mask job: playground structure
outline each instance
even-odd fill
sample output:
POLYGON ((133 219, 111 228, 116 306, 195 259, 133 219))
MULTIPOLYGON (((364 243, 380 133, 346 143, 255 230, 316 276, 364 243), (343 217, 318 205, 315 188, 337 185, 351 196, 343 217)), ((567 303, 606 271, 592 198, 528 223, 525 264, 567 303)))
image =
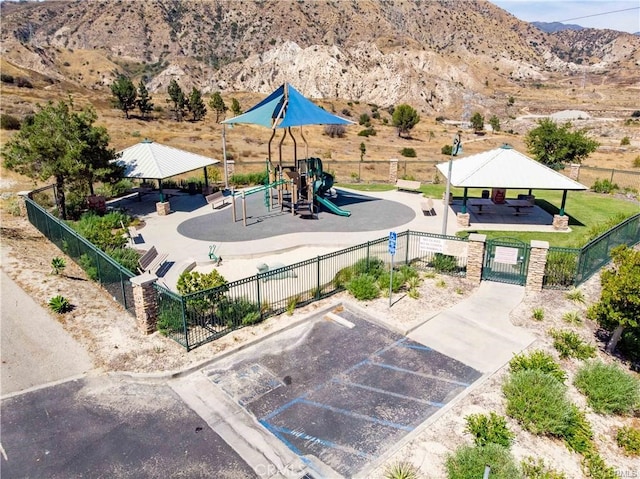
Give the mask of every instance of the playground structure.
POLYGON ((333 176, 322 170, 322 161, 318 158, 309 158, 308 144, 302 130, 302 125, 351 124, 350 120, 331 114, 307 99, 288 84, 283 84, 266 98, 239 116, 223 121, 222 124, 255 124, 268 127, 273 131, 268 143, 267 179, 264 185, 238 192, 232 191, 233 222, 237 221, 235 197, 239 196, 242 200, 242 214, 244 227, 246 224, 246 197, 253 194, 264 192, 265 204, 269 211, 279 205, 281 210, 289 209, 293 215, 299 214, 303 217, 315 217, 321 205, 334 214, 348 217, 351 213, 340 208, 324 196, 333 191, 333 176), (283 144, 288 135, 293 142, 293 165, 283 166, 283 144), (297 142, 290 128, 296 126, 300 126, 300 134, 305 146, 306 159, 297 159, 297 142), (279 143, 277 166, 272 161, 272 144, 276 134, 276 129, 283 129, 284 133, 279 143))

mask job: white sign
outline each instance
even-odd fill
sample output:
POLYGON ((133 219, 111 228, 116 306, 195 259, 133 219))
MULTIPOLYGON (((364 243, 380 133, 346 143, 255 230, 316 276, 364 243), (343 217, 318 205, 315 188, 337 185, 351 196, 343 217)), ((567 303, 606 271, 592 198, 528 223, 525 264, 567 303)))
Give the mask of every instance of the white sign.
POLYGON ((494 261, 505 264, 509 264, 513 265, 518 264, 518 259, 519 249, 515 248, 500 246, 496 246, 495 251, 494 257, 494 261))
POLYGON ((420 237, 419 249, 421 253, 427 252, 444 253, 444 240, 440 238, 426 237, 420 237))

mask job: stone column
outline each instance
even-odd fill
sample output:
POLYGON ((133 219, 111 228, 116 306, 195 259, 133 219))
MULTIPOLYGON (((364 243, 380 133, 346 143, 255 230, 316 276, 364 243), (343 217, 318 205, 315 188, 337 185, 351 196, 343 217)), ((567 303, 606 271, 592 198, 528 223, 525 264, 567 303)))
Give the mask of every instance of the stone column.
POLYGON ((232 177, 235 172, 235 161, 233 160, 227 160, 227 174, 229 179, 232 177))
POLYGON ((169 201, 164 201, 166 202, 157 202, 156 205, 156 210, 158 215, 160 216, 164 216, 169 215, 170 211, 170 205, 169 201))
POLYGON ((532 240, 529 259, 529 263, 525 287, 527 291, 538 292, 542 290, 544 274, 545 274, 546 261, 549 247, 549 243, 545 241, 532 240))
POLYGON ((20 216, 27 216, 26 198, 30 195, 30 191, 21 191, 17 193, 18 201, 18 205, 20 213, 20 216))
POLYGON ((470 225, 470 214, 468 213, 464 213, 458 212, 457 215, 457 222, 458 226, 463 227, 469 227, 470 225))
POLYGON ((552 225, 555 230, 567 230, 569 227, 569 216, 567 215, 554 215, 553 221, 552 225))
POLYGON ((393 184, 397 183, 398 177, 398 159, 389 159, 389 182, 393 184))
POLYGON ((577 181, 579 177, 580 168, 581 164, 573 164, 573 163, 569 165, 570 169, 568 174, 569 178, 573 179, 573 180, 577 181))
POLYGON ((148 273, 143 274, 129 279, 133 287, 133 296, 137 323, 140 331, 144 334, 150 334, 156 331, 158 307, 157 298, 157 294, 153 286, 158 279, 156 275, 148 273))
POLYGON ((466 275, 467 279, 476 284, 480 283, 482 276, 482 269, 484 262, 485 249, 486 235, 473 233, 469 235, 468 245, 467 268, 467 273, 466 275))

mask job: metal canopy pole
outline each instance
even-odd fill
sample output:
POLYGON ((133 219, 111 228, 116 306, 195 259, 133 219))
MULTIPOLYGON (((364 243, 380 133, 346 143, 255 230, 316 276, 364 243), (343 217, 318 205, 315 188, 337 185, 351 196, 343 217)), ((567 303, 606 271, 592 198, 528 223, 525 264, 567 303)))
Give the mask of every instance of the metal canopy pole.
POLYGON ((224 176, 225 186, 225 190, 229 190, 229 183, 227 162, 226 145, 226 126, 227 125, 223 124, 222 138, 223 158, 224 176))

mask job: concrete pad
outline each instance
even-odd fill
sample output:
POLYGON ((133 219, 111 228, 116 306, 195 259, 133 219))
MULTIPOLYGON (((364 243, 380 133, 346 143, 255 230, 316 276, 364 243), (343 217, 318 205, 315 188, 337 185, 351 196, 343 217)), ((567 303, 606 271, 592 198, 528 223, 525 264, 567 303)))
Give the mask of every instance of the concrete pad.
POLYGON ((536 337, 525 329, 514 326, 509 319, 509 313, 524 299, 524 287, 496 282, 484 281, 473 295, 434 317, 426 323, 412 331, 408 337, 485 373, 494 372, 504 365, 515 355, 535 341, 536 337))

